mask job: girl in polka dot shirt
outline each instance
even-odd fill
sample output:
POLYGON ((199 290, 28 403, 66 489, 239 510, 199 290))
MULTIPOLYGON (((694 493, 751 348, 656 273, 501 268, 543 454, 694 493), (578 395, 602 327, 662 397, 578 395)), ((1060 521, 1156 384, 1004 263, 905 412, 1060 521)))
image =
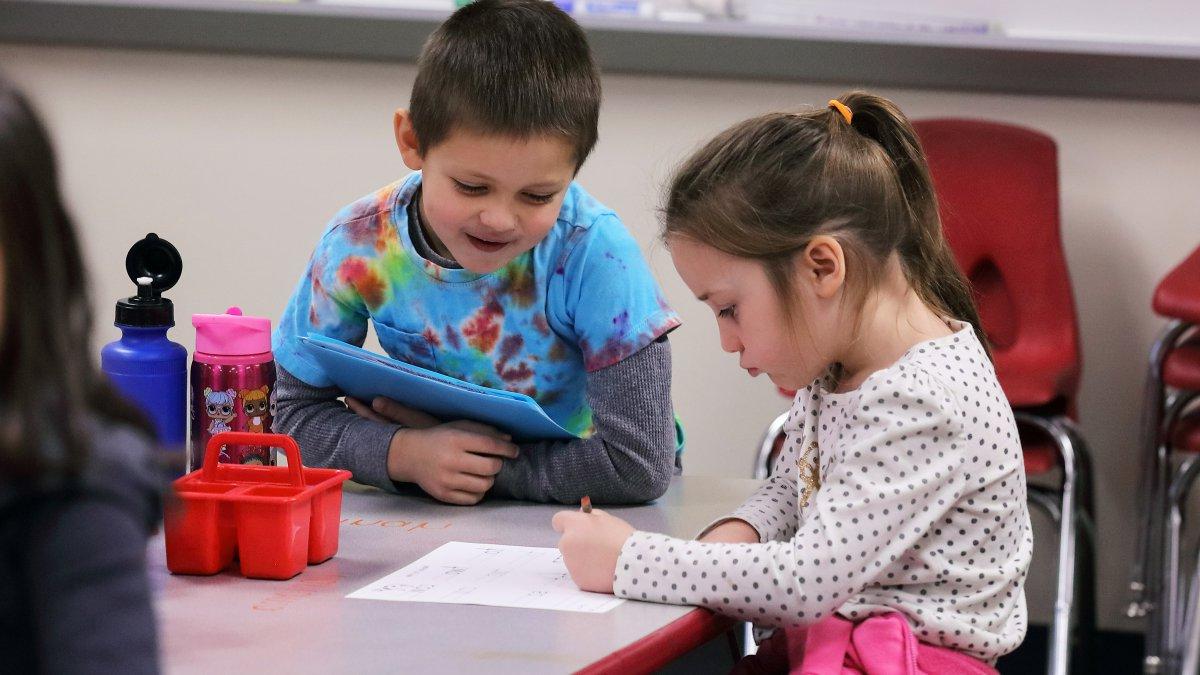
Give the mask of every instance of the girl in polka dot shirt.
POLYGON ((682 166, 672 182, 665 211, 663 238, 686 285, 716 313, 722 349, 737 356, 751 377, 764 373, 780 388, 799 390, 785 424, 786 441, 770 478, 738 510, 710 525, 695 542, 642 531, 603 511, 558 513, 554 520, 566 566, 580 588, 645 601, 704 606, 763 628, 812 627, 834 617, 851 624, 893 613, 922 647, 939 648, 983 667, 1019 645, 1027 629, 1023 583, 1033 553, 1021 451, 1013 415, 996 378, 969 289, 943 237, 930 176, 915 131, 889 100, 856 92, 805 113, 772 113, 737 124, 712 140, 682 166))

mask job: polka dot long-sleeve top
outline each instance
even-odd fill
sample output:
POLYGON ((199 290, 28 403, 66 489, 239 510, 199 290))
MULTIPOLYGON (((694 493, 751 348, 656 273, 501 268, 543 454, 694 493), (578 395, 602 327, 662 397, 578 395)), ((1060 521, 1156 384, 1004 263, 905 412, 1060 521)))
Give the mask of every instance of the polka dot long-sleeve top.
POLYGON ((854 391, 834 394, 832 377, 823 377, 798 393, 785 426, 786 441, 771 478, 730 517, 748 522, 760 535, 760 544, 703 543, 636 531, 623 546, 614 577, 614 592, 623 598, 703 606, 765 628, 811 624, 834 612, 853 621, 892 611, 902 612, 921 641, 951 648, 991 661, 1021 644, 1027 621, 1023 584, 1033 551, 1021 449, 1013 416, 985 352, 969 325, 956 322, 954 334, 917 344, 889 368, 873 373, 854 391))

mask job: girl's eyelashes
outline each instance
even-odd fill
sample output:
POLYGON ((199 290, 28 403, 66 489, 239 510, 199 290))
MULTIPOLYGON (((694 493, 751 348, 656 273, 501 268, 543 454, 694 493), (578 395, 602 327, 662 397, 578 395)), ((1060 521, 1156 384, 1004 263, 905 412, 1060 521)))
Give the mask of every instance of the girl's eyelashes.
POLYGON ((485 192, 487 188, 481 185, 473 185, 451 178, 452 181, 457 189, 465 194, 474 195, 481 194, 485 192))
POLYGON ((718 317, 723 318, 736 318, 736 305, 730 305, 718 311, 718 317))

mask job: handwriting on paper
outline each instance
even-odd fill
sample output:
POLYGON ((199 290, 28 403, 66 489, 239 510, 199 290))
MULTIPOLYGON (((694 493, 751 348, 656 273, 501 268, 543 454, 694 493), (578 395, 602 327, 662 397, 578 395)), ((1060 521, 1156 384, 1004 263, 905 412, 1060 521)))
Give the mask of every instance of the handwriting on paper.
POLYGON ((449 542, 409 565, 348 595, 347 598, 398 601, 483 605, 600 613, 608 611, 624 601, 609 595, 580 591, 571 580, 557 549, 456 542, 449 542))

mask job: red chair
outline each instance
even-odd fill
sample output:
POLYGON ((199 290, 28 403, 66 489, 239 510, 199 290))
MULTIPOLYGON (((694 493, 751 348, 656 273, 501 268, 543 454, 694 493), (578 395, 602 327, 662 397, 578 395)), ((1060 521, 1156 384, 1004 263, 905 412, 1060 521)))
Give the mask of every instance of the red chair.
MULTIPOLYGON (((1027 476, 1062 474, 1057 487, 1029 485, 1029 501, 1045 510, 1059 527, 1058 570, 1048 672, 1057 675, 1067 674, 1072 641, 1082 659, 1090 653, 1086 646, 1095 630, 1094 547, 1089 453, 1075 423, 1081 359, 1074 302, 1060 235, 1057 155, 1054 141, 1038 131, 984 121, 941 119, 915 123, 932 172, 945 233, 960 266, 970 280, 991 347, 999 380, 1017 417, 1027 476), (1079 629, 1073 642, 1073 624, 1079 629)), ((771 424, 760 445, 755 470, 756 478, 769 476, 771 462, 779 452, 784 413, 771 424)))
MULTIPOLYGON (((1148 616, 1144 669, 1146 673, 1178 672, 1185 655, 1184 635, 1200 630, 1195 608, 1184 611, 1185 597, 1197 595, 1200 576, 1193 576, 1189 588, 1182 585, 1180 539, 1187 496, 1200 470, 1200 381, 1200 249, 1196 250, 1161 281, 1152 299, 1154 312, 1170 320, 1151 349, 1143 416, 1143 470, 1139 496, 1143 521, 1140 529, 1131 585, 1133 599, 1127 613, 1131 616, 1148 616)), ((1190 645, 1193 661, 1200 645, 1190 645)))
POLYGON ((1029 485, 1030 502, 1043 508, 1059 526, 1058 575, 1047 672, 1066 674, 1073 641, 1081 658, 1091 652, 1085 647, 1095 630, 1094 546, 1089 452, 1075 424, 1081 364, 1076 313, 1060 232, 1057 153, 1054 140, 1038 131, 994 122, 942 118, 915 123, 928 160, 938 198, 944 231, 961 269, 970 280, 993 355, 998 378, 1015 413, 1021 437, 1027 476, 1034 477, 1059 472, 1061 479, 1056 487, 1029 485), (1072 641, 1073 626, 1079 631, 1072 641))

